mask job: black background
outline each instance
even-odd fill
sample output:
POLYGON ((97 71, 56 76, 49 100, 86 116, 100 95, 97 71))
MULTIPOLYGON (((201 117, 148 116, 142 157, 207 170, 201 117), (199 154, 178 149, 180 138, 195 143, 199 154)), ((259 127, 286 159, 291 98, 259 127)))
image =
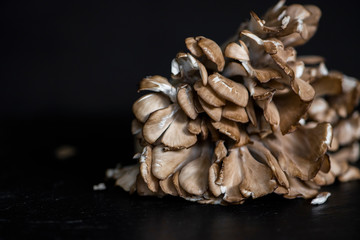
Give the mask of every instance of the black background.
MULTIPOLYGON (((145 76, 158 74, 169 77, 171 61, 178 51, 185 50, 184 39, 189 36, 203 35, 214 40, 220 44, 234 34, 240 23, 249 18, 250 9, 261 15, 276 1, 261 0, 243 1, 137 1, 0 1, 1 43, 0 66, 0 237, 11 238, 38 236, 55 239, 68 238, 102 238, 148 237, 157 236, 162 239, 174 239, 182 237, 206 238, 237 237, 256 238, 270 234, 280 238, 317 236, 336 237, 352 237, 359 232, 356 228, 360 223, 358 202, 360 196, 359 183, 335 184, 330 190, 334 193, 327 205, 312 208, 308 201, 298 200, 289 201, 273 196, 229 208, 204 206, 171 198, 164 199, 131 197, 116 188, 100 193, 92 193, 92 185, 102 181, 106 168, 115 166, 119 162, 127 164, 132 162, 132 138, 130 133, 131 105, 138 98, 137 83, 145 76), (77 151, 75 156, 66 160, 58 160, 54 153, 56 148, 64 145, 74 146, 77 151)), ((338 69, 351 76, 360 77, 358 58, 360 54, 358 8, 355 1, 299 1, 287 3, 314 3, 322 9, 323 13, 318 32, 307 45, 298 48, 298 54, 312 54, 325 56, 328 69, 338 69)))

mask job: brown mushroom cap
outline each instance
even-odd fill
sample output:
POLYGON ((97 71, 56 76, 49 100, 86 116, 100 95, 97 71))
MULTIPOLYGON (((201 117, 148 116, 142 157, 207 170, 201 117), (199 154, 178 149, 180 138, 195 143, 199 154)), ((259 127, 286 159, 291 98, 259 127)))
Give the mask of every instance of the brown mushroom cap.
POLYGON ((148 143, 153 144, 166 130, 174 120, 179 109, 178 105, 174 104, 172 104, 165 109, 161 109, 151 114, 149 118, 144 125, 143 130, 143 135, 145 139, 148 143))
POLYGON ((187 148, 193 145, 197 142, 197 137, 193 134, 188 131, 188 119, 186 115, 182 112, 181 111, 176 114, 176 115, 173 121, 164 134, 161 139, 161 143, 162 143, 166 146, 172 149, 178 149, 187 148))
POLYGON ((241 163, 239 160, 239 154, 240 154, 238 149, 231 149, 228 157, 226 157, 223 161, 222 167, 220 171, 221 185, 221 192, 224 194, 223 199, 226 201, 231 203, 236 202, 242 202, 246 198, 241 194, 239 186, 242 181, 242 177, 241 173, 242 169, 241 163))
POLYGON ((317 173, 320 169, 324 160, 323 157, 331 143, 332 135, 332 128, 330 124, 326 123, 321 123, 313 127, 309 127, 301 126, 294 132, 290 134, 284 135, 278 132, 274 133, 275 138, 269 139, 271 138, 264 139, 266 144, 278 160, 281 167, 290 177, 297 177, 303 180, 309 180, 315 177, 317 173))
POLYGON ((271 170, 265 165, 257 161, 250 153, 247 148, 244 146, 240 148, 240 157, 239 161, 241 162, 242 166, 241 170, 243 170, 241 174, 243 177, 242 181, 239 186, 241 192, 243 196, 248 197, 257 198, 273 192, 277 186, 276 182, 272 179, 273 177, 271 170))
POLYGON ((208 83, 217 94, 221 97, 240 106, 244 107, 247 105, 248 99, 248 93, 245 87, 241 84, 233 81, 227 78, 226 78, 218 73, 213 73, 215 74, 210 75, 208 79, 208 83))
POLYGON ((248 147, 250 151, 254 153, 253 155, 256 155, 258 160, 267 164, 273 173, 277 180, 279 184, 287 189, 289 187, 289 183, 287 178, 285 174, 281 168, 277 160, 273 155, 263 144, 256 140, 252 139, 253 144, 249 144, 248 147))
POLYGON ((187 192, 193 195, 199 196, 203 194, 207 190, 208 186, 208 177, 210 165, 210 156, 207 154, 202 154, 200 157, 190 162, 183 167, 180 172, 179 177, 179 182, 182 188, 187 192))
POLYGON ((240 131, 238 126, 237 123, 234 122, 226 119, 222 119, 221 121, 213 122, 211 122, 212 126, 220 132, 224 134, 232 139, 237 142, 240 140, 240 131))
POLYGON ((178 194, 173 182, 172 176, 169 176, 168 178, 159 181, 159 184, 163 192, 170 195, 174 196, 178 196, 178 194))
POLYGON ((200 98, 199 97, 199 101, 202 107, 209 117, 215 121, 220 121, 222 116, 222 108, 220 107, 215 107, 207 103, 200 98))
POLYGON ((250 61, 249 53, 247 49, 233 42, 230 42, 226 47, 224 53, 226 57, 230 58, 235 59, 241 62, 242 61, 250 61))
POLYGON ((138 195, 143 196, 152 196, 156 194, 149 189, 147 185, 143 179, 140 174, 137 175, 136 184, 136 190, 138 195))
POLYGON ((247 71, 245 69, 242 64, 241 64, 237 62, 229 62, 226 66, 222 74, 226 77, 228 78, 236 76, 242 76, 247 77, 248 75, 247 71))
POLYGON ((154 176, 161 180, 165 179, 175 172, 187 163, 192 160, 198 157, 201 153, 199 145, 196 145, 190 148, 173 151, 164 151, 164 147, 161 145, 157 145, 159 146, 154 147, 153 151, 152 172, 154 176))
POLYGON ((187 126, 188 131, 193 134, 197 135, 201 133, 201 123, 202 119, 201 118, 197 118, 194 120, 190 120, 187 126))
POLYGON ((150 191, 155 192, 155 193, 158 192, 159 188, 158 178, 154 177, 151 171, 152 161, 152 149, 150 146, 146 146, 143 151, 140 158, 140 173, 144 181, 147 185, 150 191))
POLYGON ((342 77, 334 74, 330 75, 324 76, 318 78, 313 82, 311 84, 315 91, 317 98, 318 96, 327 95, 336 95, 342 93, 342 77))
POLYGON ((187 47, 192 54, 197 57, 201 57, 204 53, 200 47, 198 45, 198 41, 193 37, 189 37, 185 39, 185 43, 187 47))
POLYGON ((276 96, 274 96, 273 100, 279 112, 280 118, 280 128, 282 133, 285 134, 289 132, 294 131, 298 125, 298 123, 302 117, 306 114, 311 102, 306 102, 302 101, 298 95, 291 91, 288 93, 276 96))
POLYGON ((215 158, 216 156, 215 162, 220 162, 225 156, 226 158, 227 152, 227 150, 224 144, 225 143, 224 140, 220 140, 216 142, 216 144, 214 152, 215 158))
POLYGON ((204 86, 200 81, 198 81, 194 84, 194 88, 200 98, 208 104, 215 107, 220 107, 225 105, 226 103, 226 102, 222 97, 218 96, 214 90, 208 85, 204 86))
POLYGON ((349 166, 348 170, 344 173, 339 176, 338 179, 342 182, 346 182, 354 180, 359 180, 360 178, 360 170, 357 168, 353 166, 349 166))
POLYGON ((222 193, 221 192, 221 188, 216 182, 219 176, 220 172, 220 167, 218 163, 213 163, 209 169, 209 189, 211 192, 215 197, 219 197, 222 193))
POLYGON ((133 105, 132 109, 135 116, 140 122, 144 123, 148 118, 150 114, 160 109, 166 108, 170 105, 170 101, 169 98, 159 93, 153 93, 145 95, 137 100, 133 105))
POLYGON ((166 78, 163 77, 158 75, 154 75, 156 76, 150 76, 143 79, 140 83, 139 91, 147 90, 155 92, 161 92, 167 95, 174 102, 175 102, 176 96, 176 92, 177 94, 176 88, 171 85, 166 78))
POLYGON ((301 197, 307 199, 315 197, 318 193, 318 190, 313 188, 311 186, 304 182, 296 178, 292 177, 288 177, 290 185, 289 190, 289 192, 283 196, 286 198, 293 199, 291 198, 301 197))
POLYGON ((338 141, 340 145, 346 145, 356 140, 360 139, 360 116, 358 112, 354 112, 350 118, 341 120, 338 123, 334 128, 334 135, 335 137, 338 141))
POLYGON ((217 71, 223 71, 225 63, 225 62, 221 49, 213 40, 203 37, 197 37, 196 40, 198 40, 198 45, 209 60, 216 64, 217 68, 217 71))
POLYGON ((249 120, 248 116, 244 107, 241 107, 233 103, 230 103, 230 102, 223 108, 222 115, 223 117, 236 122, 247 123, 249 120))
POLYGON ((180 87, 177 94, 177 101, 180 106, 186 114, 188 116, 192 119, 196 119, 198 115, 198 114, 196 111, 196 110, 193 98, 193 94, 191 89, 189 85, 184 85, 180 87))

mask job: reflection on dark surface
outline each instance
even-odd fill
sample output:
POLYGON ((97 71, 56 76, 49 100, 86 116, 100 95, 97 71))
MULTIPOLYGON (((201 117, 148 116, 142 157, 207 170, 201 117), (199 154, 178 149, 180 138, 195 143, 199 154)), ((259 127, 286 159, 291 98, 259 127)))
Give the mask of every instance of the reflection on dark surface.
POLYGON ((98 120, 93 122, 89 121, 70 122, 54 123, 42 127, 22 128, 14 123, 8 124, 4 134, 9 136, 0 153, 3 164, 0 170, 0 236, 21 237, 17 235, 52 238, 97 239, 109 238, 122 239, 132 238, 137 239, 225 239, 229 238, 244 239, 276 238, 285 239, 326 238, 330 239, 339 238, 350 239, 355 237, 359 231, 360 221, 359 203, 360 199, 360 182, 338 183, 323 189, 333 194, 324 205, 312 206, 309 200, 298 199, 288 200, 276 195, 272 195, 246 202, 242 205, 231 206, 203 205, 172 197, 141 197, 129 194, 108 184, 108 190, 97 192, 92 191, 92 185, 103 181, 105 169, 113 166, 124 158, 131 159, 132 151, 132 140, 121 143, 118 137, 123 134, 118 119, 102 121, 98 120), (54 154, 55 149, 65 144, 73 146, 78 154, 67 159, 57 160, 54 154), (78 134, 71 138, 66 136, 71 135, 75 126, 78 134), (19 139, 20 133, 23 138, 19 139))

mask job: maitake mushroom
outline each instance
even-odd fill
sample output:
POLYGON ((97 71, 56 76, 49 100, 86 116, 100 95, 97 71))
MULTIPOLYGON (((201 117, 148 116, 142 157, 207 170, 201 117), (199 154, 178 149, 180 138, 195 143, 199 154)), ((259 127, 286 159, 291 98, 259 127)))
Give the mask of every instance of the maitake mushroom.
MULTIPOLYGON (((171 80, 157 75, 144 78, 140 83, 139 91, 151 91, 133 103, 133 111, 136 118, 131 125, 136 141, 136 165, 119 169, 112 176, 123 189, 143 195, 171 195, 202 203, 239 204, 250 198, 257 198, 274 192, 288 198, 315 198, 319 193, 320 186, 332 184, 337 179, 344 181, 360 179, 360 169, 350 165, 359 158, 360 114, 355 110, 360 98, 360 85, 357 80, 337 72, 328 72, 322 57, 308 56, 298 57, 294 47, 306 43, 316 31, 321 12, 317 6, 293 4, 285 7, 285 1, 281 0, 261 18, 251 11, 251 20, 241 25, 239 33, 222 48, 212 40, 202 36, 190 37, 184 40, 189 52, 179 52, 171 64, 171 80)), ((313 203, 318 204, 324 202, 330 193, 321 193, 313 203)))

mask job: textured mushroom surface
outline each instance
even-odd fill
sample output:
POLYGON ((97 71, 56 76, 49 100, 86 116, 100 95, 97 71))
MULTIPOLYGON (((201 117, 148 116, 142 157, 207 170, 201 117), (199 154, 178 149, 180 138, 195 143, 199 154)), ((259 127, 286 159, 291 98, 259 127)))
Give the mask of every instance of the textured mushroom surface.
POLYGON ((360 116, 356 109, 360 98, 360 85, 358 80, 336 71, 329 71, 326 67, 322 56, 298 56, 295 48, 308 42, 316 32, 322 11, 316 6, 293 4, 288 6, 281 0, 261 17, 254 12, 250 12, 250 19, 241 25, 236 35, 229 41, 221 46, 211 39, 203 36, 193 36, 185 39, 186 51, 178 53, 172 61, 169 78, 156 75, 144 78, 140 83, 139 91, 146 91, 133 105, 134 120, 132 126, 135 142, 134 165, 116 169, 110 177, 114 178, 118 186, 131 193, 136 192, 141 195, 162 196, 166 194, 205 204, 242 204, 247 198, 258 198, 268 194, 278 194, 288 198, 314 198, 311 204, 323 204, 331 194, 327 192, 320 192, 320 187, 331 184, 338 179, 342 182, 360 179, 360 170, 351 164, 359 159, 360 116))

